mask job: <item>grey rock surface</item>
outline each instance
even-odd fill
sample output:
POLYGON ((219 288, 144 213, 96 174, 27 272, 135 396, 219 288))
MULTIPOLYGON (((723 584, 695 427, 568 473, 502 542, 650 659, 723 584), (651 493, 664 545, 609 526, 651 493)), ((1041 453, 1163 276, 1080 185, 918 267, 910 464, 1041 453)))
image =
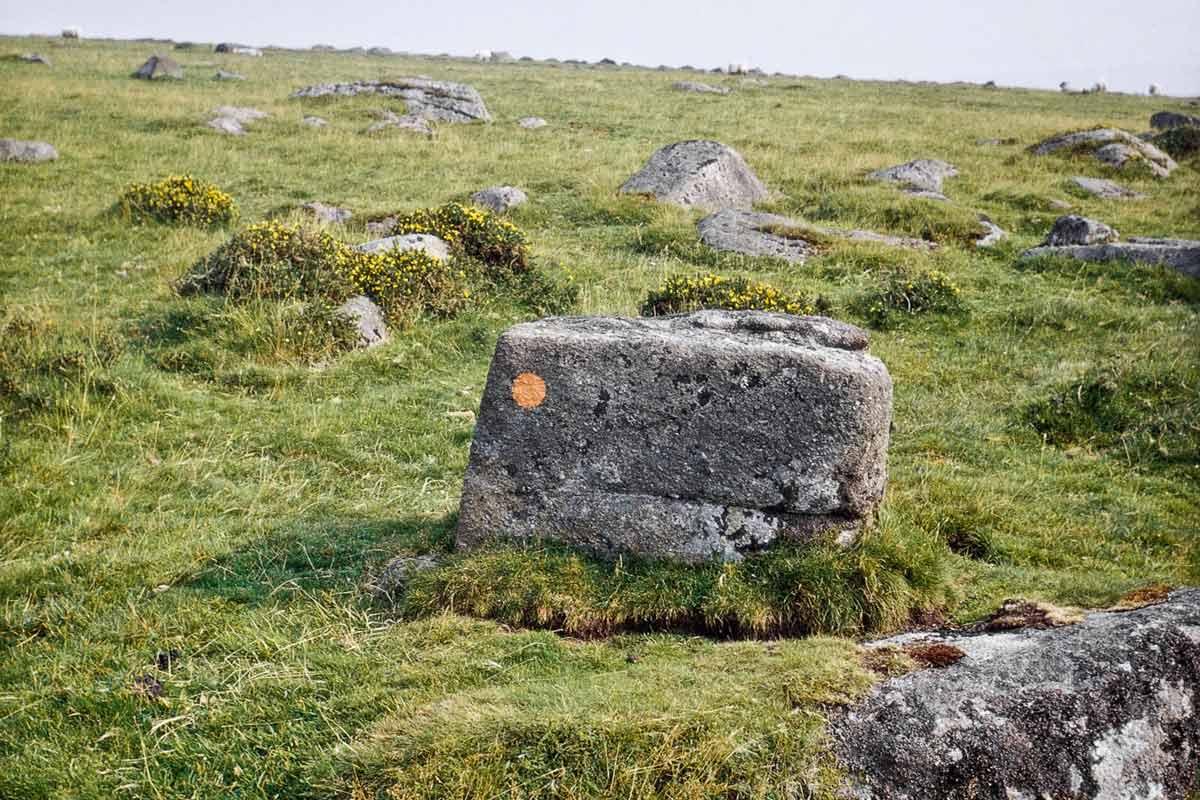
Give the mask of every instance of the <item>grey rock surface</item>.
POLYGON ((620 192, 655 196, 657 200, 682 206, 716 210, 723 208, 747 208, 769 196, 766 188, 738 152, 718 142, 703 140, 691 140, 668 145, 655 152, 645 166, 621 186, 620 192))
POLYGON ((207 122, 207 126, 223 134, 239 136, 245 135, 246 132, 242 124, 236 119, 229 117, 222 117, 218 116, 211 119, 207 122))
POLYGON ((734 209, 724 209, 702 219, 698 224, 700 240, 714 250, 739 253, 745 255, 779 258, 795 263, 802 263, 819 249, 819 241, 831 237, 849 240, 878 242, 885 245, 918 249, 932 249, 935 245, 927 241, 888 236, 867 231, 834 229, 808 225, 784 216, 734 209), (770 231, 772 227, 792 228, 796 235, 784 235, 770 231), (803 235, 804 231, 812 231, 814 235, 806 240, 803 235))
POLYGON ((14 162, 33 163, 55 160, 59 157, 56 149, 46 142, 9 139, 0 139, 0 162, 14 162))
POLYGON ((227 81, 244 81, 246 77, 238 73, 228 71, 219 69, 214 76, 214 80, 227 81))
POLYGON ((214 48, 215 52, 256 57, 262 56, 262 50, 248 45, 233 43, 219 43, 214 48))
POLYGON ((334 84, 319 84, 294 91, 292 97, 353 96, 361 94, 373 94, 401 98, 406 102, 408 115, 447 122, 465 122, 490 121, 491 117, 478 90, 465 84, 415 77, 385 81, 364 81, 334 84))
POLYGON ((376 112, 376 121, 366 128, 365 132, 371 134, 390 129, 397 129, 420 134, 426 136, 433 136, 433 130, 427 118, 411 114, 400 115, 388 110, 376 112))
POLYGON ((1200 278, 1200 241, 1138 237, 1128 237, 1125 241, 1093 245, 1041 246, 1029 250, 1022 254, 1022 258, 1050 255, 1064 256, 1091 262, 1126 261, 1135 263, 1160 265, 1169 267, 1189 277, 1200 278))
POLYGON ((136 78, 149 80, 172 79, 182 79, 183 71, 179 64, 169 57, 153 55, 132 75, 136 78))
POLYGON ((319 221, 329 223, 343 223, 352 218, 353 214, 349 210, 334 206, 328 205, 318 201, 312 201, 301 205, 302 209, 310 213, 319 221))
POLYGON ((994 246, 1009 235, 1001 228, 985 216, 980 215, 980 224, 985 228, 985 234, 975 241, 976 248, 985 248, 994 246))
POLYGON ((27 53, 19 56, 19 60, 28 63, 32 63, 50 66, 51 64, 50 60, 42 54, 36 53, 27 53))
POLYGON ((429 234, 405 234, 403 235, 391 236, 370 241, 357 246, 358 251, 370 253, 393 249, 405 251, 412 250, 420 250, 433 257, 443 261, 450 258, 450 249, 449 244, 440 238, 429 234))
POLYGON ((1059 628, 972 635, 905 635, 903 643, 926 642, 957 648, 964 656, 951 666, 920 671, 888 680, 873 690, 866 700, 831 722, 831 738, 850 779, 843 796, 860 800, 937 800, 976 798, 1103 800, 1185 800, 1200 775, 1200 590, 1175 591, 1166 602, 1132 611, 1096 613, 1077 624, 1059 628))
POLYGON ((872 172, 867 176, 873 180, 899 184, 907 194, 938 200, 948 200, 943 193, 943 183, 946 178, 959 175, 957 169, 947 162, 935 159, 918 159, 902 164, 872 172))
POLYGON ((1151 116, 1150 121, 1151 127, 1157 130, 1165 130, 1177 127, 1200 127, 1200 116, 1190 115, 1176 112, 1166 111, 1162 111, 1151 116))
POLYGON ((1044 246, 1086 245, 1101 244, 1116 241, 1119 237, 1118 232, 1104 223, 1077 215, 1067 215, 1058 218, 1043 243, 1044 246))
POLYGON ((519 126, 524 129, 539 129, 547 126, 548 122, 544 119, 539 117, 523 117, 518 122, 519 126))
POLYGON ((372 300, 364 295, 358 295, 350 298, 338 308, 338 312, 349 318, 358 331, 358 346, 365 348, 370 348, 384 343, 388 340, 390 335, 382 309, 372 300))
POLYGON ((316 128, 324 127, 328 125, 328 121, 321 117, 312 115, 307 115, 302 118, 301 123, 309 127, 316 128))
POLYGON ((245 126, 252 122, 270 116, 266 113, 251 107, 221 106, 212 110, 212 117, 207 124, 210 128, 229 135, 242 135, 246 133, 245 126))
POLYGON ((1068 133, 1049 138, 1031 148, 1030 152, 1039 156, 1062 151, 1073 152, 1081 150, 1089 150, 1110 165, 1121 167, 1133 162, 1144 163, 1156 177, 1167 177, 1177 166, 1173 159, 1153 145, 1128 132, 1119 129, 1105 128, 1068 133), (1124 148, 1110 148, 1112 144, 1124 145, 1124 148))
POLYGON ((1111 180, 1080 176, 1075 176, 1071 180, 1074 185, 1085 192, 1094 196, 1106 199, 1142 199, 1145 195, 1127 188, 1111 180))
POLYGON ((481 190, 471 195, 471 202, 478 206, 486 208, 498 214, 503 214, 514 208, 527 202, 528 198, 525 192, 518 188, 510 186, 497 186, 481 190))
POLYGON ((714 86, 709 84, 691 81, 678 81, 673 84, 672 88, 678 91, 707 94, 729 95, 730 89, 723 87, 714 86))
POLYGON ((805 543, 821 532, 835 532, 840 542, 852 541, 864 519, 872 515, 884 490, 892 395, 891 380, 883 363, 866 352, 867 335, 856 327, 829 319, 757 312, 704 311, 660 318, 551 318, 515 326, 500 337, 490 369, 465 480, 456 543, 465 549, 494 538, 517 541, 547 539, 578 546, 605 557, 626 553, 683 560, 738 559, 779 539, 805 543))

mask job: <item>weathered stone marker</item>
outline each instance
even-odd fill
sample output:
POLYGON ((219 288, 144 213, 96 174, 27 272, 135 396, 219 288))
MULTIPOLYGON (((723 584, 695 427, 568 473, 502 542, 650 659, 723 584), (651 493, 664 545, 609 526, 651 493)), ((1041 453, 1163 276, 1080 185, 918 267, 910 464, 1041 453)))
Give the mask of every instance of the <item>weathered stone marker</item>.
POLYGON ((754 312, 704 311, 657 319, 553 318, 514 326, 501 336, 491 365, 465 479, 457 537, 460 548, 490 540, 551 540, 579 546, 608 557, 626 553, 695 561, 713 558, 736 560, 777 540, 809 541, 826 530, 848 542, 875 509, 883 493, 893 387, 884 364, 866 352, 867 336, 859 328, 829 319, 754 312))

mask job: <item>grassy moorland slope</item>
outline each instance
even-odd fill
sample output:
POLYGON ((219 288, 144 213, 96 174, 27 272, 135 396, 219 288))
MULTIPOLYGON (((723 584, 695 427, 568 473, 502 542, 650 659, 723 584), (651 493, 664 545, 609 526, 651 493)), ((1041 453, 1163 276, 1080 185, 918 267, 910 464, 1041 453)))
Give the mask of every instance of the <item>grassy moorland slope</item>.
MULTIPOLYGON (((1186 161, 1168 181, 1119 178, 1151 196, 1125 204, 1072 196, 1068 176, 1103 173, 1086 158, 1032 158, 1023 148, 1052 133, 1104 124, 1142 132, 1152 112, 1184 104, 1139 97, 783 78, 716 96, 672 92, 678 73, 276 51, 257 59, 175 50, 186 80, 153 84, 128 77, 155 45, 3 39, 0 51, 47 53, 53 67, 0 61, 0 136, 51 141, 62 157, 45 165, 0 165, 0 797, 791 797, 822 796, 837 779, 820 743, 824 708, 860 694, 872 681, 851 639, 827 637, 729 641, 651 629, 586 640, 449 613, 401 615, 366 598, 361 584, 390 554, 443 547, 455 510, 476 407, 496 335, 529 312, 489 303, 451 320, 419 320, 385 346, 314 367, 293 355, 273 307, 235 308, 212 298, 177 298, 171 283, 231 231, 133 224, 110 212, 124 185, 186 172, 214 182, 237 198, 245 223, 311 198, 349 207, 358 215, 435 205, 500 182, 525 187, 532 201, 514 214, 542 268, 579 288, 578 313, 636 314, 647 292, 678 271, 744 274, 826 299, 831 315, 865 325, 858 300, 897 266, 944 271, 961 289, 963 312, 901 319, 872 332, 872 351, 888 365, 897 387, 890 483, 878 533, 936 563, 936 609, 961 622, 981 617, 1010 595, 1098 607, 1143 584, 1200 582, 1200 322, 1198 285, 1159 269, 1015 260, 1049 229, 1058 199, 1129 234, 1200 237, 1200 171, 1186 161), (614 194, 656 147, 685 138, 716 138, 740 150, 778 197, 764 207, 817 222, 942 239, 932 255, 838 248, 802 267, 711 254, 695 244, 694 214, 614 194), (435 138, 361 134, 381 99, 298 102, 288 93, 313 82, 417 74, 474 84, 496 118, 491 126, 439 126, 435 138), (946 183, 952 206, 912 200, 862 179, 867 171, 919 157, 947 159, 962 173, 946 183), (220 104, 255 106, 272 114, 238 139, 204 128, 207 111, 220 104), (977 210, 1013 233, 998 249, 977 253, 967 242, 977 210), (246 74, 245 83, 211 81, 218 66, 246 74), (550 127, 526 132, 517 118, 542 115, 550 127), (310 112, 330 120, 322 131, 298 124, 310 112)), ((481 605, 493 574, 463 588, 481 605)), ((368 235, 352 223, 338 234, 358 242, 368 235)))

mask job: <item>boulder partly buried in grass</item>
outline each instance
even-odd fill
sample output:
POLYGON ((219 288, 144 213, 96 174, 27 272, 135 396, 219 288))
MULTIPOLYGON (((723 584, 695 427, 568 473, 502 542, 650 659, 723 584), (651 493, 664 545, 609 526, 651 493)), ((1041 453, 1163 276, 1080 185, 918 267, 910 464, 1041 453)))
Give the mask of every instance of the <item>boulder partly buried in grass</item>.
POLYGON ((1118 129, 1102 128, 1058 135, 1045 140, 1031 148, 1030 152, 1039 156, 1054 153, 1090 153, 1100 161, 1116 168, 1123 168, 1131 164, 1143 164, 1156 177, 1165 178, 1178 166, 1172 158, 1153 145, 1128 132, 1118 129))
POLYGON ((1073 185, 1083 192, 1104 199, 1143 199, 1145 195, 1127 188, 1111 180, 1081 176, 1076 176, 1071 179, 1073 185))
POLYGON ((846 796, 866 800, 900 798, 931 800, 974 797, 1025 798, 1156 798, 1184 800, 1197 785, 1200 758, 1200 589, 1172 593, 1165 602, 1128 612, 1093 614, 1078 624, 1042 630, 1024 630, 978 635, 910 634, 873 645, 944 656, 917 662, 932 667, 886 681, 831 726, 836 749, 850 778, 846 796))
POLYGON ((133 74, 134 78, 149 80, 176 79, 183 79, 183 68, 171 58, 157 55, 153 55, 133 74))
POLYGON ((949 199, 942 193, 944 180, 958 175, 957 169, 947 162, 935 159, 920 159, 870 173, 868 177, 872 180, 898 184, 908 194, 943 201, 949 199))
POLYGON ((497 214, 503 214, 514 208, 527 202, 528 198, 525 192, 518 188, 510 186, 497 186, 481 190, 471 195, 472 204, 485 208, 497 214))
POLYGON ((1043 256, 1063 256, 1091 262, 1126 261, 1136 263, 1167 266, 1191 278, 1200 278, 1200 241, 1141 237, 1130 237, 1123 242, 1112 242, 1090 245, 1041 246, 1028 250, 1022 255, 1022 259, 1043 256))
POLYGON ((490 121, 491 117, 481 96, 475 88, 465 84, 421 78, 406 78, 386 81, 359 81, 350 83, 320 84, 299 89, 293 93, 292 97, 305 98, 332 96, 354 96, 362 94, 379 95, 404 99, 409 115, 445 122, 467 122, 490 121))
POLYGON ((1042 246, 1089 245, 1100 244, 1116 241, 1119 237, 1117 231, 1102 222, 1077 215, 1068 215, 1057 218, 1042 246))
POLYGON ((33 163, 56 160, 58 156, 57 150, 51 145, 45 142, 8 139, 0 139, 0 162, 10 162, 33 163))
POLYGON ((510 328, 500 337, 490 369, 465 480, 457 536, 459 547, 472 547, 493 539, 523 542, 544 539, 579 546, 607 558, 627 554, 695 561, 737 560, 778 540, 808 544, 824 532, 850 542, 882 497, 892 401, 892 384, 884 364, 866 352, 867 335, 856 327, 829 319, 760 312, 703 311, 686 315, 648 319, 600 318, 551 318, 510 328))
POLYGON ((769 196, 766 188, 737 151, 716 141, 694 140, 668 145, 655 152, 645 166, 621 187, 621 193, 649 195, 660 201, 682 206, 714 210, 725 208, 748 208, 769 196))

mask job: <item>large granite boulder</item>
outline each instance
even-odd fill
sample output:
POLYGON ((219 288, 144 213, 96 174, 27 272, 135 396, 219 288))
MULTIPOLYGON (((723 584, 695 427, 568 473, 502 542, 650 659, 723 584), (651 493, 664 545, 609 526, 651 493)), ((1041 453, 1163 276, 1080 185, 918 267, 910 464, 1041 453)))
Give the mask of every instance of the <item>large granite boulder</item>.
POLYGON ((784 216, 734 209, 723 209, 704 218, 697 224, 700 240, 714 250, 739 253, 745 255, 779 258, 794 263, 802 263, 821 249, 821 244, 830 239, 873 242, 889 246, 928 250, 937 247, 934 243, 922 240, 891 236, 860 230, 833 229, 808 225, 784 216))
POLYGON ((1150 121, 1150 126, 1156 130, 1166 130, 1178 127, 1200 127, 1200 116, 1190 115, 1176 112, 1166 111, 1162 111, 1151 116, 1150 121))
POLYGON ((1103 800, 1146 798, 1186 800, 1200 777, 1200 589, 1175 592, 1163 603, 1129 611, 1092 614, 1077 625, 968 635, 908 634, 871 645, 938 654, 943 667, 923 670, 888 680, 831 725, 832 740, 849 777, 844 796, 858 800, 942 800, 976 798, 1103 800))
POLYGON ((935 159, 918 159, 906 163, 872 172, 867 176, 872 180, 899 184, 907 194, 943 201, 948 199, 943 193, 943 183, 946 178, 958 176, 957 168, 947 162, 935 159))
POLYGON ((319 84, 294 91, 292 97, 353 96, 361 94, 373 94, 404 99, 408 115, 447 122, 467 122, 490 121, 491 117, 478 91, 469 85, 445 81, 437 81, 424 78, 406 78, 397 80, 375 81, 363 81, 335 84, 319 84))
POLYGON ((132 75, 136 78, 148 80, 183 79, 183 71, 181 66, 171 58, 157 55, 153 55, 132 75))
POLYGON ((691 140, 668 145, 655 152, 646 165, 621 186, 622 193, 650 195, 661 201, 683 206, 714 210, 725 208, 747 208, 769 196, 766 188, 738 152, 718 142, 703 140, 691 140))
POLYGON ((1066 215, 1057 219, 1043 244, 1047 246, 1086 245, 1100 244, 1115 241, 1119 238, 1118 232, 1104 223, 1077 215, 1066 215))
POLYGON ((883 496, 893 388, 884 364, 866 352, 867 335, 856 327, 829 319, 757 312, 702 311, 691 314, 647 319, 603 318, 552 318, 511 327, 499 339, 488 377, 463 490, 457 537, 459 547, 472 547, 493 538, 520 542, 545 539, 576 545, 608 558, 624 553, 684 560, 736 559, 779 540, 807 543, 824 532, 850 542, 883 496))
POLYGON ((1090 152, 1102 162, 1121 169, 1131 163, 1143 164, 1157 177, 1167 177, 1177 166, 1176 162, 1168 155, 1153 145, 1126 131, 1110 128, 1081 131, 1054 136, 1029 149, 1035 155, 1044 155, 1057 152, 1072 153, 1082 151, 1090 152))
POLYGON ((56 160, 58 156, 57 150, 49 143, 37 141, 27 141, 11 139, 0 139, 0 162, 15 162, 32 163, 56 160))

